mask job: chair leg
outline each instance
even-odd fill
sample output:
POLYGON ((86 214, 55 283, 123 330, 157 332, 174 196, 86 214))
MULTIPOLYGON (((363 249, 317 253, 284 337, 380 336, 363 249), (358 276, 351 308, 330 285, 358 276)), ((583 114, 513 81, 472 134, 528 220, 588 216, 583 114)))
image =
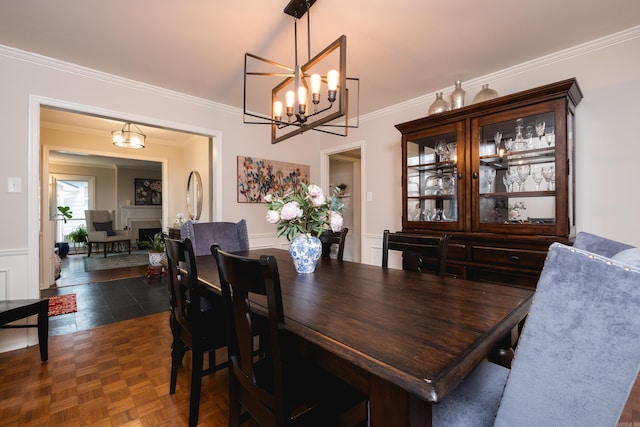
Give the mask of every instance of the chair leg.
POLYGON ((238 385, 232 371, 233 367, 229 365, 229 394, 228 398, 229 404, 229 427, 238 427, 241 423, 241 406, 239 402, 239 394, 238 385))
POLYGON ((203 353, 199 351, 194 351, 192 348, 192 376, 191 380, 190 403, 189 426, 194 427, 197 425, 198 421, 200 397, 202 377, 203 359, 203 353))
POLYGON ((170 385, 170 394, 174 394, 176 389, 177 379, 178 370, 180 366, 185 353, 185 347, 179 339, 177 340, 174 339, 174 343, 172 345, 172 349, 171 356, 172 360, 171 364, 170 385))

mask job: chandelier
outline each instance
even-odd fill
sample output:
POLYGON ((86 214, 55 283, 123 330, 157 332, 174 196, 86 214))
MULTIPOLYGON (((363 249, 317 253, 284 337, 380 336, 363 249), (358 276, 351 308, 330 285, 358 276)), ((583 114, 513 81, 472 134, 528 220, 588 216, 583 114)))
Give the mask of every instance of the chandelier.
POLYGON ((310 8, 317 0, 291 0, 283 11, 294 18, 294 67, 289 67, 250 53, 245 53, 244 76, 243 122, 250 124, 271 124, 271 142, 274 144, 309 130, 313 130, 340 136, 347 136, 348 128, 357 128, 359 124, 358 109, 359 105, 359 79, 346 77, 346 36, 342 35, 336 40, 312 58, 311 54, 310 31, 310 8), (298 61, 298 39, 297 28, 298 20, 307 12, 307 63, 300 65, 298 61), (349 111, 350 107, 356 111, 351 117, 349 111), (267 81, 275 85, 270 90, 267 81), (270 102, 267 94, 271 90, 270 102), (249 93, 254 99, 248 100, 249 93), (350 93, 353 98, 350 103, 350 93), (263 112, 270 109, 270 113, 263 112))
POLYGON ((128 122, 123 125, 122 130, 116 130, 111 132, 113 140, 113 145, 124 148, 133 148, 138 149, 145 148, 146 135, 134 124, 128 122), (136 130, 130 130, 132 125, 136 130))

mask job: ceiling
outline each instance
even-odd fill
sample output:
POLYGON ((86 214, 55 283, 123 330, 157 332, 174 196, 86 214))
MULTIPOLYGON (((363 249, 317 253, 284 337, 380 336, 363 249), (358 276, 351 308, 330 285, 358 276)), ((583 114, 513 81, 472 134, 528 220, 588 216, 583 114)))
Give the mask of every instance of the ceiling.
MULTIPOLYGON (((488 2, 465 0, 318 0, 311 9, 311 52, 313 56, 342 34, 347 36, 347 75, 360 78, 360 114, 366 114, 452 85, 455 80, 468 80, 635 26, 640 24, 640 7, 637 0, 539 0, 532 2, 493 0, 488 2)), ((247 0, 241 1, 201 0, 179 1, 155 0, 55 0, 0 0, 0 44, 24 50, 228 105, 243 108, 243 53, 248 52, 288 65, 293 65, 293 19, 282 12, 289 0, 247 0)), ((306 58, 306 15, 299 25, 302 39, 300 56, 306 58)))

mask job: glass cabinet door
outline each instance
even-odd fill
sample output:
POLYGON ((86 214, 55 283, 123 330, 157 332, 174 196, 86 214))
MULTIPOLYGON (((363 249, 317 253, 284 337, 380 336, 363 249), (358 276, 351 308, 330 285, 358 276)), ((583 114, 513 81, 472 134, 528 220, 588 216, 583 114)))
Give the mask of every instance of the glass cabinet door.
POLYGON ((473 163, 472 168, 473 184, 473 228, 478 231, 496 232, 507 231, 522 234, 556 234, 558 221, 567 221, 567 209, 557 204, 557 197, 567 193, 567 163, 557 159, 566 159, 566 144, 556 144, 556 141, 566 141, 566 115, 563 102, 551 101, 532 106, 486 116, 472 120, 472 141, 477 141, 472 148, 473 163))
POLYGON ((463 212, 460 202, 464 193, 462 189, 462 173, 458 169, 459 161, 463 159, 464 153, 463 124, 461 122, 429 129, 425 131, 407 135, 403 147, 403 165, 405 169, 404 196, 406 203, 403 207, 403 228, 429 228, 447 230, 456 230, 461 228, 460 212, 463 212))

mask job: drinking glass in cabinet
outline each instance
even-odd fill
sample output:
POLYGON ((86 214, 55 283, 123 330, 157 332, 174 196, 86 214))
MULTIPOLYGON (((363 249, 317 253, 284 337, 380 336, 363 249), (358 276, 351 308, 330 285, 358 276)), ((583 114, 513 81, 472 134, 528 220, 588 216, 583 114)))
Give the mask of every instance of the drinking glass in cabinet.
POLYGON ((492 189, 492 185, 495 179, 496 175, 496 170, 492 168, 488 168, 484 170, 485 178, 487 182, 487 193, 490 193, 492 189))
POLYGON ((543 177, 547 183, 547 190, 552 190, 552 186, 555 182, 555 171, 553 166, 544 166, 546 167, 542 167, 542 175, 543 177))
POLYGON ((532 169, 531 175, 534 182, 536 186, 536 191, 539 191, 540 187, 540 184, 543 178, 542 173, 540 166, 536 166, 534 165, 532 169))

